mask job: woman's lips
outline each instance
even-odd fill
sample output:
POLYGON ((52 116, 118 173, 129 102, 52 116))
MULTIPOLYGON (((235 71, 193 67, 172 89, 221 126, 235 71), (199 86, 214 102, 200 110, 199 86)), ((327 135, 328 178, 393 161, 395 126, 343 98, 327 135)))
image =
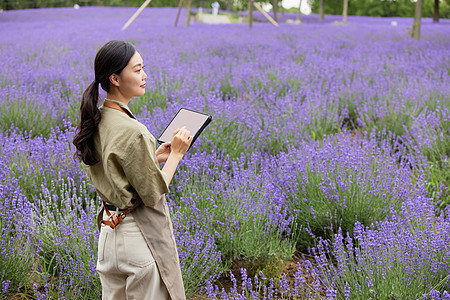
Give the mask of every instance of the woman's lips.
POLYGON ((139 87, 145 88, 146 86, 146 84, 144 84, 139 87))

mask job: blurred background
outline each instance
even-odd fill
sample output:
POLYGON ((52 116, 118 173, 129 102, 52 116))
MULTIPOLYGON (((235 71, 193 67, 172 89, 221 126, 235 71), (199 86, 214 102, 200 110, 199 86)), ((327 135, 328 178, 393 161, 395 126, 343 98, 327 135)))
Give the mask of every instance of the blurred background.
MULTIPOLYGON (((415 4, 418 0, 348 0, 348 15, 388 17, 410 17, 414 15, 415 4)), ((77 5, 82 6, 117 6, 136 7, 141 5, 145 1, 141 0, 38 0, 0 0, 0 10, 8 10, 38 8, 49 7, 65 7, 77 5)), ((281 13, 288 12, 297 12, 300 4, 302 13, 306 14, 313 13, 319 13, 320 0, 272 0, 267 1, 256 1, 267 11, 273 11, 274 4, 278 6, 277 10, 281 13)), ((450 18, 450 0, 423 0, 422 11, 422 17, 433 17, 435 7, 439 6, 439 14, 440 18, 450 18)), ((218 0, 221 10, 232 12, 238 12, 247 10, 248 6, 248 0, 218 0)), ((338 15, 342 13, 344 4, 344 0, 324 0, 324 14, 338 15)), ((155 7, 174 7, 178 6, 179 0, 154 0, 149 5, 155 7)), ((192 0, 192 7, 203 8, 211 8, 211 4, 216 0, 192 0)))

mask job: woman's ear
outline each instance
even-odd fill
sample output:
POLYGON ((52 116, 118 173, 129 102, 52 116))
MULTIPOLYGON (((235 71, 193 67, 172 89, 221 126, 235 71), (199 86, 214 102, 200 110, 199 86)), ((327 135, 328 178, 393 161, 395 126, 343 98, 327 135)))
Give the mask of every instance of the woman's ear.
POLYGON ((117 74, 114 73, 110 75, 109 78, 110 83, 114 85, 115 86, 119 86, 119 78, 117 74))

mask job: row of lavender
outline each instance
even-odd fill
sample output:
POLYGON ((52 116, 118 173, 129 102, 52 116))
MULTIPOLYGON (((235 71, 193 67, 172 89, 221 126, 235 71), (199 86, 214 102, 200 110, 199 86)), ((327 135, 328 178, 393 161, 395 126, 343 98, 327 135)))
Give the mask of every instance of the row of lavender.
POLYGON ((195 24, 189 28, 171 28, 176 11, 172 9, 146 9, 126 33, 119 30, 134 9, 125 8, 84 8, 77 10, 63 8, 0 13, 0 53, 5 62, 0 70, 1 140, 1 192, 0 226, 2 233, 0 258, 2 293, 7 296, 17 291, 41 298, 97 298, 101 288, 95 272, 97 237, 94 218, 99 203, 91 186, 76 162, 72 160, 73 149, 71 143, 81 93, 93 78, 92 61, 99 46, 111 38, 134 41, 145 61, 150 89, 145 96, 132 102, 132 109, 155 136, 163 129, 167 120, 182 106, 211 113, 214 121, 182 163, 169 198, 188 296, 202 293, 212 298, 286 298, 290 297, 356 299, 417 298, 448 299, 450 230, 446 212, 449 156, 450 44, 448 22, 439 25, 423 24, 423 41, 416 43, 407 37, 407 20, 399 20, 396 28, 381 19, 353 18, 347 26, 327 24, 284 25, 276 29, 267 24, 258 24, 250 31, 245 25, 213 26, 195 24), (242 283, 227 292, 214 285, 218 277, 236 257, 259 263, 257 268, 242 271, 242 283), (282 261, 289 260, 297 249, 307 253, 308 247, 316 265, 305 259, 293 281, 281 274, 282 261))

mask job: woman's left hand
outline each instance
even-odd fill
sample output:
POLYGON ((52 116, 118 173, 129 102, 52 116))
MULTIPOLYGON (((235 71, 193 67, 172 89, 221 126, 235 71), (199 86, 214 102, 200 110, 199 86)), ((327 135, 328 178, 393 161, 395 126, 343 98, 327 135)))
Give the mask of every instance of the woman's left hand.
POLYGON ((171 152, 171 142, 168 142, 161 144, 156 151, 156 157, 159 163, 166 162, 171 152))

